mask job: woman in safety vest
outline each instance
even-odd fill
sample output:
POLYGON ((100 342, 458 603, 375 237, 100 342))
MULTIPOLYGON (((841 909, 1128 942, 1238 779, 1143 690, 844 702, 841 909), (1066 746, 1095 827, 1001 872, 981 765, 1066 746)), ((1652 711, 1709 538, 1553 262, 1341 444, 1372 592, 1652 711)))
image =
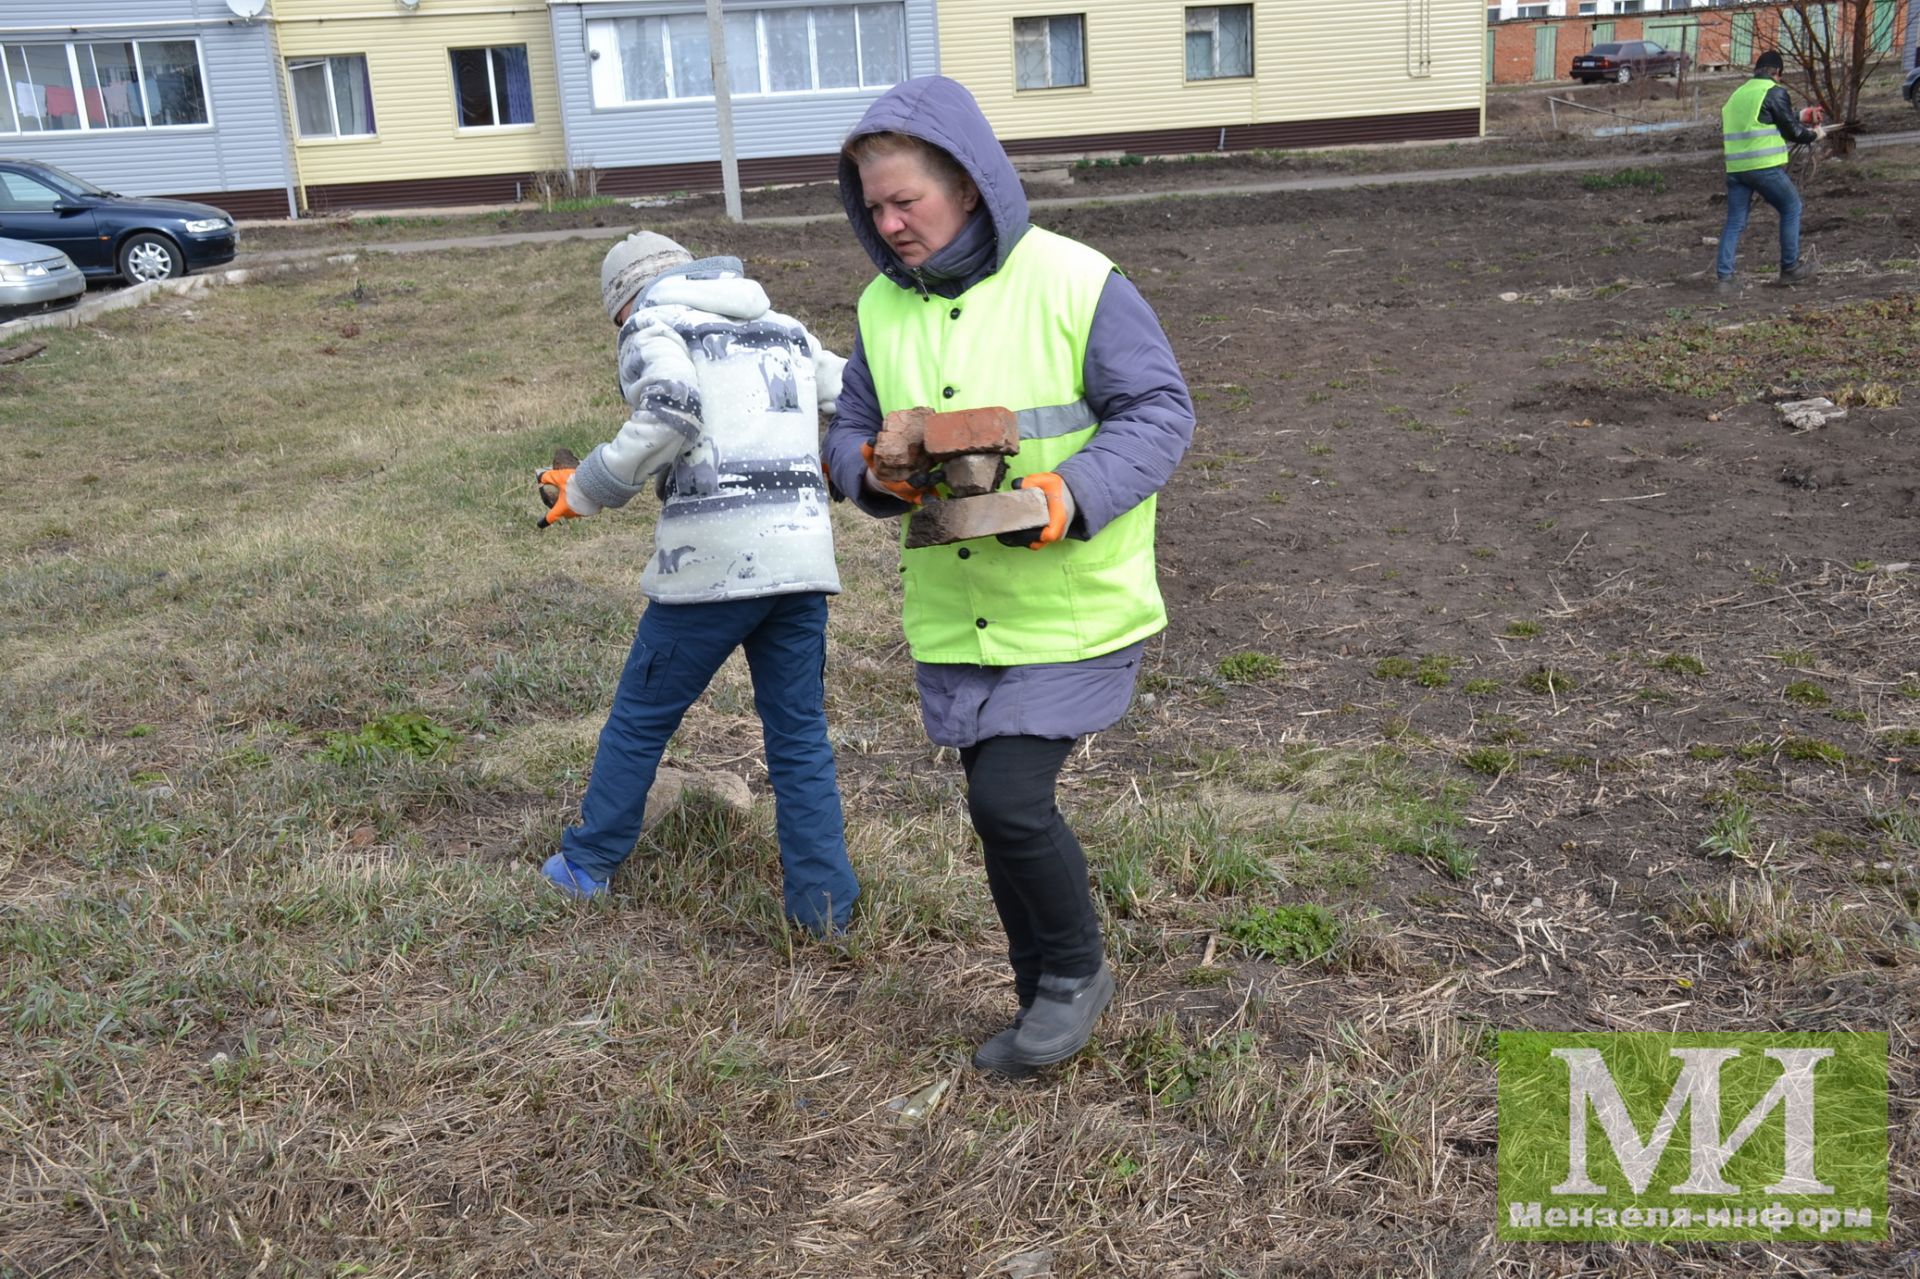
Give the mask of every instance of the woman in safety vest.
POLYGON ((1102 253, 1032 225, 1019 178, 971 94, 952 79, 929 77, 902 82, 876 101, 850 135, 840 162, 840 189, 854 232, 881 272, 858 301, 858 336, 823 452, 835 489, 875 516, 900 517, 930 493, 907 482, 884 482, 869 468, 873 442, 887 413, 923 405, 942 411, 994 406, 1016 410, 1022 439, 1002 484, 1037 488, 1047 496, 1048 524, 1029 534, 902 550, 903 626, 914 659, 923 720, 932 741, 959 749, 990 888, 1007 937, 1019 1014, 974 1054, 977 1068, 1017 1078, 1078 1053, 1113 992, 1080 844, 1055 805, 1056 776, 1078 737, 1111 727, 1130 704, 1144 641, 1167 623, 1153 561, 1156 496, 1190 443, 1194 422, 1190 396, 1166 336, 1145 300, 1102 253))

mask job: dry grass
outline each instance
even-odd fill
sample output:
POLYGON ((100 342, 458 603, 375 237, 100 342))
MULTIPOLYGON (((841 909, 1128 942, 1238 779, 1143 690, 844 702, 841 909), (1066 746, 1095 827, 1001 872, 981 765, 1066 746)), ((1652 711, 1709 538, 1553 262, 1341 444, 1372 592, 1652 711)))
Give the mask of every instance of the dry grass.
MULTIPOLYGON (((1630 732, 1637 694, 1704 676, 1581 649, 1582 611, 1630 606, 1630 596, 1576 601, 1507 659, 1459 659, 1450 683, 1393 685, 1477 707, 1469 733, 1448 741, 1335 715, 1310 736, 1263 713, 1282 681, 1226 687, 1212 667, 1157 650, 1135 715, 1074 756, 1066 799, 1087 836, 1123 983, 1095 1049, 1037 1086, 993 1084, 962 1065, 1011 1005, 953 766, 919 736, 886 530, 843 511, 830 702, 865 901, 844 943, 806 944, 780 925, 771 815, 693 806, 652 831, 609 904, 579 907, 543 892, 533 874, 576 802, 635 615, 644 510, 535 535, 529 469, 558 443, 587 447, 619 417, 591 283, 597 247, 573 246, 366 264, 362 274, 290 278, 57 336, 50 352, 0 385, 14 502, 0 519, 0 760, 11 783, 0 801, 0 1153, 0 1275, 995 1275, 1047 1263, 1056 1275, 1645 1275, 1807 1272, 1815 1255, 1736 1249, 1514 1248, 1492 1241, 1492 1027, 1671 1024, 1675 977, 1736 980, 1754 1021, 1780 1020, 1821 982, 1830 1021, 1867 1026, 1912 1005, 1915 812, 1884 763, 1856 762, 1844 863, 1891 868, 1821 879, 1823 896, 1728 884, 1703 857, 1661 921, 1621 921, 1601 881, 1531 880, 1522 858, 1475 869, 1474 850, 1518 820, 1558 830, 1605 779, 1708 829, 1703 790, 1748 785, 1756 862, 1824 796, 1786 781, 1831 774, 1762 726, 1683 770, 1630 732), (1234 946, 1232 920, 1292 907, 1338 925, 1334 949, 1285 965, 1234 946), (410 713, 450 734, 449 751, 328 751, 330 736, 410 713), (953 1087, 923 1124, 902 1125, 887 1104, 946 1079, 953 1087), (1486 696, 1547 662, 1579 686, 1486 696), (1476 773, 1451 763, 1494 736, 1510 767, 1476 773), (1549 732, 1592 753, 1563 771, 1535 752, 1549 732)), ((689 719, 674 754, 762 779, 746 673, 731 664, 689 719)), ((1809 623, 1805 637, 1880 728, 1899 727, 1899 673, 1839 659, 1851 633, 1809 623)), ((1873 601, 1867 627, 1912 627, 1911 594, 1884 576, 1822 572, 1778 589, 1873 601)), ((1741 876, 1813 870, 1821 850, 1800 838, 1741 876)), ((1896 1214, 1913 1209, 1911 1128, 1896 1139, 1896 1214)), ((1913 1096, 1911 1058, 1896 1019, 1897 1095, 1913 1096)), ((1835 1266, 1889 1265, 1884 1250, 1833 1251, 1835 1266)), ((1673 634, 1659 650, 1718 653, 1710 638, 1673 634)), ((845 315, 807 317, 844 344, 845 315)), ((1743 678, 1717 655, 1706 678, 1743 678)))

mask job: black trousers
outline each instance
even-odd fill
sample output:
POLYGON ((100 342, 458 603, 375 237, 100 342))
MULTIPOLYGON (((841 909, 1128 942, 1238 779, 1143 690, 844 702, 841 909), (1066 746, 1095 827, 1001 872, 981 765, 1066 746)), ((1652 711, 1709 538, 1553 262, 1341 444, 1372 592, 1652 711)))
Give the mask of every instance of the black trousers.
POLYGON ((983 845, 986 874, 995 905, 1008 939, 1008 953, 1020 1006, 1032 1004, 1041 974, 1078 978, 1096 973, 1102 962, 1102 940, 1091 897, 1085 851, 1055 805, 1057 776, 1075 741, 1023 736, 988 738, 959 752, 967 779, 969 815, 983 845))

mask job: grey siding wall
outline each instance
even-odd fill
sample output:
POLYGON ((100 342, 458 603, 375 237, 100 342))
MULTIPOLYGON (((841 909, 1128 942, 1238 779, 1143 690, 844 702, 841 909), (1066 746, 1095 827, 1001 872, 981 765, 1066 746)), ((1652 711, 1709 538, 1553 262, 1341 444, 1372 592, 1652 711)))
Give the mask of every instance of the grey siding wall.
POLYGON ((0 43, 61 42, 94 39, 198 39, 212 124, 205 128, 0 134, 0 154, 21 156, 59 165, 110 189, 131 195, 196 194, 287 189, 293 181, 270 22, 238 22, 221 0, 6 0, 0 4, 0 43), (82 29, 74 34, 30 28, 77 25, 82 29))
MULTIPOLYGON (((576 167, 613 168, 717 161, 719 157, 716 113, 711 103, 664 102, 604 109, 594 107, 585 23, 591 19, 700 12, 700 0, 636 0, 632 3, 557 4, 552 11, 565 136, 571 164, 576 167)), ((883 90, 871 89, 769 97, 735 97, 732 104, 737 148, 742 159, 835 153, 849 130, 883 90)), ((905 0, 908 77, 935 74, 939 70, 935 0, 905 0)), ((735 1, 734 8, 805 6, 810 0, 770 0, 760 5, 735 1)))

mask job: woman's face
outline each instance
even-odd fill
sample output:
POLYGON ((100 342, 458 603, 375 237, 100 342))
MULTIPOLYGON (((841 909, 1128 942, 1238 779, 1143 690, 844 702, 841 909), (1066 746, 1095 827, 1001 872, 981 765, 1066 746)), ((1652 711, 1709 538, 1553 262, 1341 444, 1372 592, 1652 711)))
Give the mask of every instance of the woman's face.
POLYGON ((953 240, 979 203, 978 189, 968 180, 961 192, 955 192, 928 168, 920 156, 910 152, 898 152, 871 158, 859 166, 864 201, 875 228, 906 266, 916 269, 953 240))

